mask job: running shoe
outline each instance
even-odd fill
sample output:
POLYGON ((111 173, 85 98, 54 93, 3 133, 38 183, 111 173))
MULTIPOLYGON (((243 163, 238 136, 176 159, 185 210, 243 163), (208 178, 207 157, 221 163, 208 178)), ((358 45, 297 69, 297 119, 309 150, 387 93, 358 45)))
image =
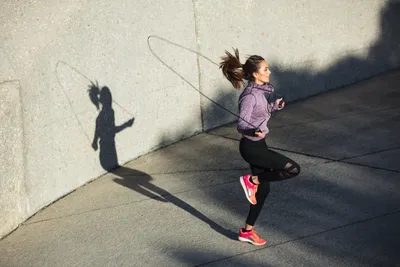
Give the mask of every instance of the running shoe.
POLYGON ((266 240, 260 238, 258 234, 254 229, 248 232, 244 232, 242 228, 240 230, 238 240, 244 242, 248 242, 254 245, 260 246, 266 244, 266 240))
POLYGON ((250 203, 254 205, 257 204, 256 198, 256 194, 258 186, 250 182, 252 175, 248 174, 240 177, 240 182, 245 193, 246 197, 250 203))

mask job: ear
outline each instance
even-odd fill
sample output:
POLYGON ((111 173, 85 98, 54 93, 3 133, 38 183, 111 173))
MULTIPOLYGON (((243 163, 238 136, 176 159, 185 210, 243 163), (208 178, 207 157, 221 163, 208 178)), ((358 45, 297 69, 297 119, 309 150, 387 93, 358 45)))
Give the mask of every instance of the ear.
POLYGON ((253 74, 252 74, 255 79, 257 79, 259 74, 258 72, 253 72, 253 74))

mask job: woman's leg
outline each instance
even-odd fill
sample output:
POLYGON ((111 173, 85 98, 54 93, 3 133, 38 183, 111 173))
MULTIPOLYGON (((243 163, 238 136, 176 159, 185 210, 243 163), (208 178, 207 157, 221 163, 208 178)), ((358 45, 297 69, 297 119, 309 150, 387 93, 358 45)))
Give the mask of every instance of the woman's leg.
MULTIPOLYGON (((256 221, 262 209, 266 199, 270 191, 270 182, 264 182, 259 185, 256 194, 257 203, 254 205, 250 205, 250 209, 247 217, 245 227, 239 230, 239 240, 242 241, 251 243, 255 245, 262 245, 266 244, 266 240, 262 239, 253 229, 256 221)), ((264 170, 253 166, 251 168, 253 174, 257 174, 260 172, 264 172, 264 170)))
MULTIPOLYGON (((258 188, 256 193, 256 197, 257 203, 254 205, 250 205, 250 207, 248 215, 246 221, 245 230, 249 230, 253 229, 255 223, 264 205, 265 201, 268 196, 270 192, 270 183, 268 182, 264 182, 260 184, 259 183, 258 188)), ((253 175, 257 175, 257 174, 265 172, 270 170, 268 170, 260 169, 260 168, 253 166, 251 166, 252 171, 253 175)))
POLYGON ((248 216, 246 220, 245 230, 251 230, 253 227, 262 209, 266 199, 270 191, 270 182, 284 180, 297 176, 300 171, 300 166, 292 160, 278 153, 268 149, 263 151, 264 158, 260 155, 251 158, 251 167, 253 176, 252 181, 256 184, 258 188, 255 196, 257 201, 255 205, 250 205, 250 208, 248 216), (261 168, 260 165, 264 165, 261 168))
POLYGON ((265 147, 261 152, 257 151, 256 155, 252 155, 251 163, 259 168, 266 170, 254 176, 252 180, 255 184, 261 184, 265 182, 269 182, 278 181, 289 179, 299 175, 300 171, 300 166, 296 162, 289 158, 281 154, 276 152, 269 149, 265 145, 265 147))
POLYGON ((250 208, 245 227, 241 232, 242 236, 244 231, 251 231, 261 211, 267 197, 270 191, 270 181, 278 181, 288 179, 297 176, 300 172, 300 166, 294 161, 280 154, 269 149, 268 148, 264 140, 257 141, 253 141, 242 139, 240 143, 240 152, 243 158, 250 164, 252 171, 252 177, 251 181, 257 185, 257 190, 255 195, 256 201, 256 205, 250 205, 250 208))
POLYGON ((252 141, 248 139, 243 138, 240 143, 240 152, 242 156, 251 166, 255 166, 262 170, 266 170, 256 175, 252 180, 256 185, 265 181, 278 181, 282 180, 289 179, 296 176, 300 173, 300 166, 296 162, 289 158, 281 154, 276 152, 269 149, 264 139, 257 141, 252 141))

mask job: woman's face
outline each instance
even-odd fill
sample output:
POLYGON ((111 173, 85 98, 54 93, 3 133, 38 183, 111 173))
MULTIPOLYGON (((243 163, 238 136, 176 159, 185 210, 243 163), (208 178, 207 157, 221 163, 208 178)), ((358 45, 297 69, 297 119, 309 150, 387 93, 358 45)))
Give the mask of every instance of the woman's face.
POLYGON ((258 71, 253 73, 253 75, 255 79, 255 83, 260 84, 268 83, 270 80, 270 75, 271 73, 269 69, 268 64, 265 60, 264 60, 259 63, 259 69, 258 71))

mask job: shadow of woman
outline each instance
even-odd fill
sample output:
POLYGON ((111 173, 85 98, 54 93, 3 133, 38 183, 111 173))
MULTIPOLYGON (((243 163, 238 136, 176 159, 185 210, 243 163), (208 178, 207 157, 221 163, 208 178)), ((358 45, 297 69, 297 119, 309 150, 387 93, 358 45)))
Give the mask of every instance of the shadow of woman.
POLYGON ((117 154, 116 150, 115 139, 116 134, 133 125, 134 117, 118 127, 115 124, 115 118, 114 111, 112 107, 112 97, 110 89, 108 87, 104 87, 100 90, 99 86, 92 83, 89 87, 89 97, 98 110, 101 103, 101 110, 97 117, 94 138, 92 144, 93 149, 97 151, 99 143, 100 145, 100 151, 99 155, 100 163, 104 170, 109 171, 119 167, 117 154))
POLYGON ((115 135, 126 128, 133 126, 134 118, 129 120, 120 126, 115 126, 115 120, 114 111, 112 107, 112 97, 110 89, 106 87, 99 88, 97 84, 92 83, 89 87, 88 91, 90 99, 97 109, 101 106, 101 110, 96 120, 96 127, 94 137, 92 144, 93 149, 97 151, 99 143, 100 145, 100 154, 99 152, 100 163, 103 169, 118 176, 112 180, 117 183, 131 189, 149 198, 164 202, 169 202, 185 211, 204 222, 217 232, 231 239, 236 239, 237 234, 229 230, 224 228, 213 221, 196 209, 187 203, 176 197, 167 191, 151 183, 152 177, 145 173, 140 171, 121 166, 118 163, 115 140, 115 135))
POLYGON ((207 224, 214 230, 219 233, 233 240, 237 240, 237 233, 225 228, 218 224, 190 205, 167 191, 151 183, 152 177, 147 174, 140 171, 124 167, 120 167, 111 172, 119 177, 114 178, 113 181, 121 185, 131 189, 148 197, 154 199, 164 202, 169 202, 207 224))

